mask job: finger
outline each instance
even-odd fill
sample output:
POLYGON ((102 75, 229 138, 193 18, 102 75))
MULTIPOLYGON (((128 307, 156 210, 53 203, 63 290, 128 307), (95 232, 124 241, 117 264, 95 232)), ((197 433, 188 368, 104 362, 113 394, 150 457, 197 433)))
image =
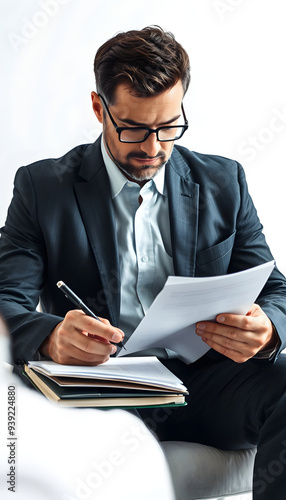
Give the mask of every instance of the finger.
POLYGON ((101 342, 109 344, 109 341, 103 337, 83 331, 82 330, 82 334, 86 335, 86 336, 95 340, 101 341, 101 342))
POLYGON ((101 364, 102 364, 109 360, 109 356, 105 357, 100 356, 96 356, 91 360, 84 357, 79 356, 78 358, 78 353, 74 351, 73 355, 64 355, 66 356, 60 360, 62 361, 57 361, 58 363, 70 365, 78 365, 91 366, 95 366, 101 364))
POLYGON ((242 353, 243 354, 247 354, 252 348, 249 343, 245 342, 246 341, 241 341, 241 339, 237 340, 234 340, 226 336, 218 334, 207 332, 202 333, 204 334, 199 334, 204 341, 208 343, 213 342, 211 343, 216 344, 224 348, 242 353))
MULTIPOLYGON (((109 343, 109 341, 103 337, 84 331, 82 331, 82 333, 91 338, 98 340, 102 342, 109 343)), ((124 339, 124 335, 123 333, 123 337, 124 339)))
MULTIPOLYGON (((202 340, 213 349, 223 355, 229 358, 238 363, 242 363, 246 361, 251 358, 254 354, 251 352, 250 354, 247 349, 246 352, 242 352, 239 350, 232 349, 225 346, 220 343, 218 343, 214 340, 210 339, 205 338, 207 337, 202 337, 202 340)), ((241 348, 241 346, 238 347, 241 348)))
POLYGON ((69 357, 74 358, 82 362, 88 362, 86 363, 96 364, 105 360, 109 359, 110 355, 114 354, 117 350, 116 346, 104 344, 91 340, 88 341, 92 344, 91 349, 89 345, 79 347, 76 345, 71 345, 67 353, 69 357))
POLYGON ((238 335, 239 334, 237 333, 242 331, 236 327, 212 322, 201 322, 196 325, 196 333, 199 335, 206 335, 207 333, 212 334, 218 334, 218 335, 231 338, 236 339, 238 335))
MULTIPOLYGON (((108 325, 112 325, 111 324, 109 320, 105 318, 99 317, 100 321, 108 325)), ((112 326, 112 328, 113 328, 119 332, 123 337, 123 339, 125 335, 124 333, 120 328, 112 326)))
POLYGON ((86 331, 92 335, 96 335, 105 339, 116 343, 122 341, 124 334, 121 330, 112 326, 108 323, 101 321, 96 320, 96 319, 86 315, 80 310, 72 310, 67 313, 64 321, 67 328, 74 328, 80 331, 86 331))
MULTIPOLYGON (((98 316, 99 320, 107 325, 111 325, 110 321, 108 319, 104 318, 98 316)), ((120 328, 112 326, 114 328, 123 335, 123 338, 125 334, 124 333, 120 328)))
POLYGON ((208 322, 203 323, 199 323, 197 327, 196 332, 199 336, 206 338, 205 339, 214 341, 219 344, 225 347, 236 350, 240 352, 246 352, 244 348, 249 348, 251 351, 256 348, 258 349, 263 343, 263 339, 261 335, 257 335, 257 334, 250 330, 242 330, 234 326, 230 326, 216 323, 208 322))
POLYGON ((102 356, 109 356, 117 351, 117 347, 105 339, 101 337, 95 338, 95 336, 89 336, 89 334, 85 334, 77 329, 75 328, 71 328, 67 329, 64 323, 61 328, 58 330, 56 339, 57 345, 56 344, 57 350, 61 355, 65 352, 71 356, 71 350, 77 349, 76 357, 79 359, 84 359, 88 360, 87 354, 102 356))
POLYGON ((253 330, 253 329, 255 325, 255 320, 252 316, 248 315, 239 315, 231 314, 227 313, 229 314, 221 314, 216 317, 216 321, 221 324, 226 325, 237 328, 241 330, 247 330, 245 331, 253 330))
POLYGON ((66 331, 62 327, 57 333, 56 337, 53 337, 52 342, 52 352, 53 354, 52 359, 57 362, 63 364, 80 364, 84 363, 93 364, 98 364, 103 362, 110 357, 109 356, 115 352, 117 348, 113 344, 99 342, 89 338, 77 331, 66 331))
MULTIPOLYGON (((244 362, 254 356, 258 350, 255 342, 251 341, 249 332, 246 332, 233 328, 232 333, 232 337, 235 337, 239 340, 235 340, 226 335, 226 331, 230 327, 223 327, 212 323, 211 325, 214 329, 219 328, 219 333, 214 333, 204 330, 197 330, 198 335, 201 336, 202 340, 213 349, 236 362, 244 362)), ((206 324, 210 329, 210 323, 206 324)))
POLYGON ((68 323, 63 321, 63 322, 59 324, 55 331, 51 336, 50 343, 50 355, 54 361, 63 364, 67 363, 72 364, 71 358, 77 359, 77 364, 84 362, 95 364, 102 362, 112 354, 116 353, 117 347, 107 341, 103 342, 88 337, 68 323))
POLYGON ((234 328, 238 328, 242 331, 251 332, 255 335, 261 335, 266 333, 272 331, 272 325, 269 319, 262 309, 256 304, 253 305, 249 312, 245 316, 241 315, 225 314, 221 314, 216 317, 218 323, 234 328))
POLYGON ((215 333, 220 333, 228 336, 235 337, 237 330, 241 331, 250 332, 256 330, 258 325, 257 318, 251 316, 231 314, 221 314, 216 317, 216 322, 205 321, 197 323, 196 328, 199 330, 204 330, 209 331, 215 333))

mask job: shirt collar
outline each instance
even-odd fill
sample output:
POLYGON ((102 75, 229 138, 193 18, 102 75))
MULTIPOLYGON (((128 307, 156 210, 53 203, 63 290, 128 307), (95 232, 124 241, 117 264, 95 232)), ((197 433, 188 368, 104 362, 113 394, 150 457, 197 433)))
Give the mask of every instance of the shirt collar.
MULTIPOLYGON (((129 181, 119 169, 113 161, 109 156, 106 150, 104 143, 103 137, 102 135, 101 144, 101 150, 104 162, 106 167, 110 182, 111 186, 111 190, 112 198, 113 199, 121 192, 124 187, 129 181)), ((165 175, 165 164, 159 171, 153 179, 155 185, 158 192, 162 195, 164 195, 165 175)))
POLYGON ((104 162, 106 167, 110 182, 111 186, 111 190, 112 198, 113 199, 119 194, 125 185, 128 181, 127 179, 115 164, 109 156, 104 145, 103 135, 102 137, 101 142, 101 150, 104 162))

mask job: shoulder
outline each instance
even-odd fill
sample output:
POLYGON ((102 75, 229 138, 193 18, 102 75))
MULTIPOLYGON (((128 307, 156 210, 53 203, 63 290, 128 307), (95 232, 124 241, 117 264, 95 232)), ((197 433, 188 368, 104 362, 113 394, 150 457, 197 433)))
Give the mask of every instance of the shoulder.
POLYGON ((244 170, 240 163, 232 159, 223 156, 199 153, 191 151, 184 147, 175 146, 172 155, 172 165, 175 171, 186 179, 190 180, 198 185, 200 190, 200 199, 204 198, 225 205, 232 204, 235 199, 237 204, 243 195, 248 195, 248 188, 244 170))
POLYGON ((232 169, 236 169, 240 166, 238 162, 232 159, 219 155, 208 154, 192 151, 185 147, 176 145, 173 152, 172 157, 175 162, 180 158, 184 160, 191 170, 200 168, 203 169, 226 169, 224 168, 232 169))
POLYGON ((171 158, 171 163, 177 172, 183 172, 183 175, 190 176, 193 181, 201 185, 201 188, 205 189, 208 185, 224 187, 232 185, 233 187, 237 186, 238 190, 240 184, 246 184, 244 169, 238 161, 219 155, 207 154, 191 151, 185 147, 179 146, 175 146, 171 158))
POLYGON ((35 182, 45 181, 43 182, 55 181, 62 182, 66 176, 66 174, 71 174, 77 175, 83 160, 83 158, 89 145, 80 145, 74 148, 60 157, 54 158, 43 159, 22 167, 17 171, 15 181, 22 182, 26 179, 31 179, 35 182))
POLYGON ((100 138, 95 143, 80 145, 74 148, 58 158, 50 158, 37 161, 29 165, 19 168, 15 177, 14 184, 13 199, 21 200, 32 209, 36 207, 49 206, 51 209, 56 206, 56 200, 64 200, 67 205, 70 200, 74 199, 74 195, 77 185, 81 185, 85 181, 95 176, 104 165, 101 152, 100 143, 100 138))
POLYGON ((83 178, 88 179, 95 175, 100 168, 104 165, 101 152, 101 135, 94 143, 79 145, 69 151, 62 156, 57 158, 50 158, 37 161, 29 165, 20 168, 16 174, 15 183, 24 181, 24 179, 29 180, 36 184, 45 182, 55 184, 69 184, 83 178))

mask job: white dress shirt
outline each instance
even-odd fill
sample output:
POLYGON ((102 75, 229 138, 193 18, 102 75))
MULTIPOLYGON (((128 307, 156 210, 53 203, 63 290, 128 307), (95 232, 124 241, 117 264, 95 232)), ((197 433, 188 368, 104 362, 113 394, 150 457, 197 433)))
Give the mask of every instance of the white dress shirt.
POLYGON ((115 218, 119 255, 121 287, 120 320, 119 327, 125 332, 125 338, 129 338, 164 285, 168 276, 174 274, 170 232, 168 200, 165 185, 165 165, 161 168, 156 176, 141 188, 137 183, 128 180, 111 159, 107 153, 102 139, 102 153, 110 181, 115 218), (143 197, 140 205, 139 196, 143 197))

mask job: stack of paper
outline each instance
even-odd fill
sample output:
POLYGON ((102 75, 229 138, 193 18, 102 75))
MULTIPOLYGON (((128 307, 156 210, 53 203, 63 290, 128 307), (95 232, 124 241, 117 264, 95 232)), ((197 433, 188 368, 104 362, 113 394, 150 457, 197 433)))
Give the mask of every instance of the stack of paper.
POLYGON ((97 366, 89 366, 63 365, 48 361, 39 361, 29 362, 24 368, 24 373, 30 380, 47 398, 64 406, 83 407, 133 407, 175 405, 185 405, 185 396, 188 392, 186 388, 178 378, 173 374, 155 357, 151 357, 111 358, 105 363, 97 366))

